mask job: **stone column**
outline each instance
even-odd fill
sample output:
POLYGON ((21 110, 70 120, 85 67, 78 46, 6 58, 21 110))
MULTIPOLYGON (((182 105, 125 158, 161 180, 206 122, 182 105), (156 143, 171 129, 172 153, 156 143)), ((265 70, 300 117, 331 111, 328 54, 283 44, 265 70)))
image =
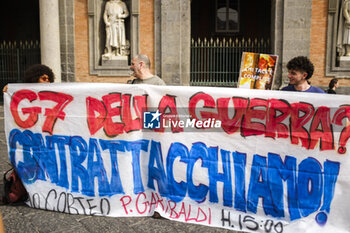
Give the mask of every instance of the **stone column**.
POLYGON ((279 89, 282 83, 282 69, 283 41, 283 1, 285 0, 272 0, 272 7, 271 12, 272 16, 271 21, 272 19, 271 28, 272 53, 278 55, 279 55, 275 76, 275 82, 273 87, 271 88, 275 89, 279 89))
POLYGON ((162 79, 169 85, 189 85, 190 79, 190 63, 191 29, 191 1, 185 0, 155 0, 155 5, 160 3, 160 8, 155 8, 155 22, 160 22, 155 24, 155 35, 156 45, 155 47, 156 63, 161 63, 155 65, 156 69, 156 73, 161 75, 162 79), (158 60, 160 56, 161 61, 158 60))
POLYGON ((287 76, 287 70, 286 65, 291 58, 298 56, 310 56, 311 30, 311 22, 312 4, 312 0, 306 0, 302 1, 296 0, 283 0, 283 12, 281 12, 283 19, 280 17, 283 22, 282 36, 283 40, 282 45, 282 50, 283 52, 279 58, 278 62, 282 64, 282 74, 283 84, 285 85, 290 82, 287 76))
POLYGON ((53 71, 55 75, 55 82, 61 82, 61 70, 60 47, 60 42, 59 19, 59 9, 58 0, 39 0, 40 20, 40 29, 41 59, 41 63, 46 65, 50 67, 53 71))

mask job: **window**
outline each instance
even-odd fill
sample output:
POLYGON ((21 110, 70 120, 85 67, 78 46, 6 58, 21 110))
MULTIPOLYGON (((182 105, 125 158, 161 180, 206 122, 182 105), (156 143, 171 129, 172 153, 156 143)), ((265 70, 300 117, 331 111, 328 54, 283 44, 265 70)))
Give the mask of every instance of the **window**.
POLYGON ((239 32, 239 1, 241 0, 216 0, 216 32, 239 32))

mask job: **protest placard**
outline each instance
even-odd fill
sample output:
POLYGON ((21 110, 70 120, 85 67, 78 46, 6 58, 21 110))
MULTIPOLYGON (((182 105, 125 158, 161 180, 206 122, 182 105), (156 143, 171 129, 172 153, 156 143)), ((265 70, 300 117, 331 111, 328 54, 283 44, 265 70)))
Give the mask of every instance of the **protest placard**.
POLYGON ((252 89, 256 89, 271 90, 274 82, 274 78, 277 64, 278 56, 276 55, 265 54, 248 52, 243 52, 242 57, 239 77, 238 82, 238 87, 241 88, 252 89))
POLYGON ((10 84, 8 92, 4 94, 5 130, 9 152, 9 160, 16 169, 29 194, 28 205, 35 208, 75 214, 98 215, 115 217, 151 216, 155 210, 167 219, 250 232, 275 232, 347 232, 350 228, 350 223, 347 218, 350 213, 350 202, 347 198, 350 194, 350 167, 348 143, 350 136, 350 96, 227 88, 106 84, 97 83, 89 84, 69 83, 63 84, 10 84))

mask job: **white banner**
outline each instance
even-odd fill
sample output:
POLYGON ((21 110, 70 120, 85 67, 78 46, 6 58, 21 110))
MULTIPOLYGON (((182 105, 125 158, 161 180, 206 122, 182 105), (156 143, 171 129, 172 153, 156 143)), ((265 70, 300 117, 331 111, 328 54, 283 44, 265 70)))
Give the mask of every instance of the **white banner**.
POLYGON ((349 232, 350 224, 347 218, 350 214, 350 165, 347 147, 350 134, 350 96, 225 88, 133 85, 68 83, 64 84, 12 84, 4 95, 5 115, 5 128, 9 151, 9 159, 19 174, 30 196, 28 203, 31 207, 75 214, 114 216, 151 216, 155 210, 167 219, 250 232, 349 232))

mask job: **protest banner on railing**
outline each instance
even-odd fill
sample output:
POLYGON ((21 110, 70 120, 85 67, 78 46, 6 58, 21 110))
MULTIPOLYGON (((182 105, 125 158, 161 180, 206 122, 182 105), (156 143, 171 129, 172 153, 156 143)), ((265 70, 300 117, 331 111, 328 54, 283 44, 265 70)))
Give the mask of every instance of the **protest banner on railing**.
POLYGON ((35 208, 75 214, 98 215, 115 217, 124 216, 151 216, 155 210, 166 218, 179 221, 250 232, 347 232, 350 228, 350 223, 347 218, 350 214, 350 165, 348 143, 350 135, 350 96, 227 88, 102 84, 67 83, 63 84, 10 84, 8 90, 4 95, 5 119, 5 129, 9 152, 9 159, 18 172, 29 194, 28 205, 35 208))

